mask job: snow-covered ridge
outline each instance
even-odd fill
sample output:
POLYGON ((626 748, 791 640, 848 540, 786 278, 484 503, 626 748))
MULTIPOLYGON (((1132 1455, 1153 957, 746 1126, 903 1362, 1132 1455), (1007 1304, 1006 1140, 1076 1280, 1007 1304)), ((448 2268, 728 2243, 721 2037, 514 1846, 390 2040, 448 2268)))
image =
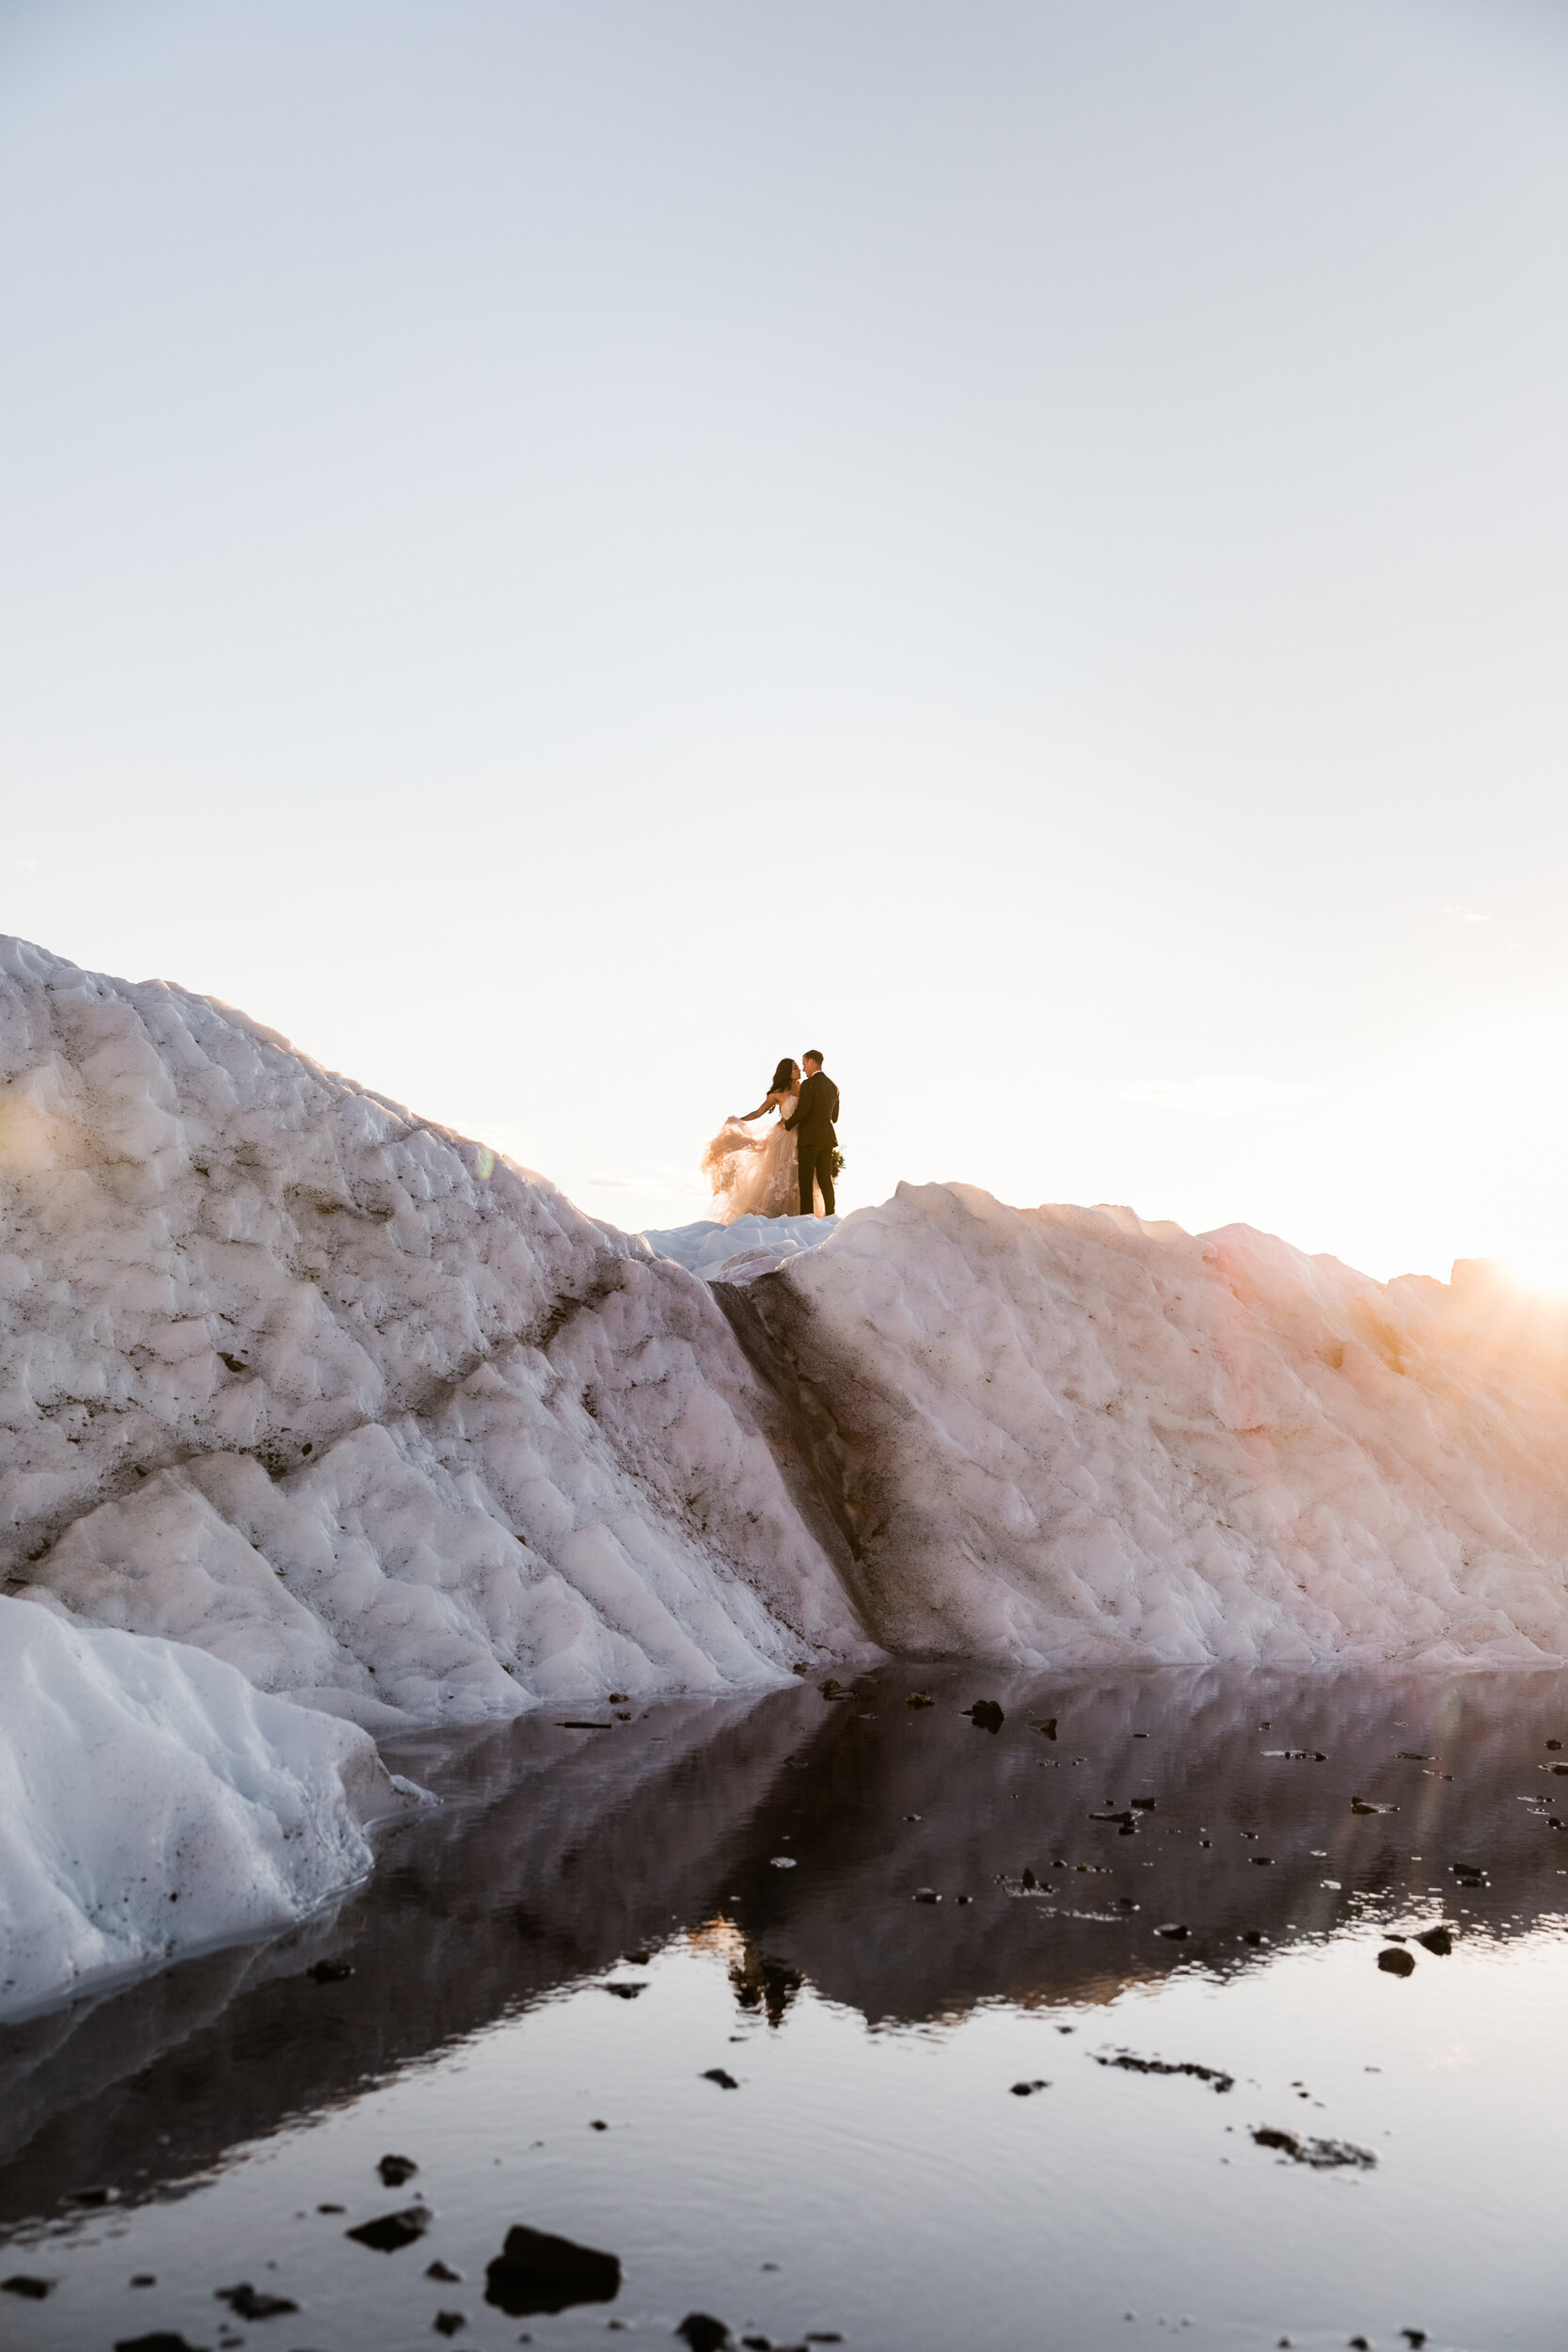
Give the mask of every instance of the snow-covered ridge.
POLYGON ((399 1808, 400 1795, 365 1732, 255 1692, 233 1669, 192 1647, 75 1626, 44 1607, 0 1597, 0 2014, 10 2016, 188 1950, 275 1931, 300 1919, 361 1878, 372 1865, 366 1822, 399 1808))
POLYGON ((856 1558, 847 1579, 868 1630, 892 1651, 990 1655, 1023 1666, 1241 1661, 1306 1665, 1345 1657, 1513 1665, 1568 1659, 1568 1314, 1510 1289, 1482 1267, 1458 1268, 1452 1286, 1410 1277, 1385 1285, 1241 1226, 1199 1237, 1113 1209, 1008 1209, 974 1187, 902 1185, 891 1202, 844 1218, 829 1243, 768 1274, 720 1287, 740 1336, 813 1431, 818 1471, 856 1558))
POLYGON ((703 1283, 574 1208, 554 1187, 310 1062, 240 1013, 161 983, 121 984, 11 940, 0 943, 0 1573, 9 1593, 49 1596, 82 1621, 197 1644, 269 1690, 378 1725, 506 1715, 540 1699, 768 1685, 800 1661, 843 1654, 863 1641, 831 1559, 801 1516, 758 1422, 774 1410, 703 1283))

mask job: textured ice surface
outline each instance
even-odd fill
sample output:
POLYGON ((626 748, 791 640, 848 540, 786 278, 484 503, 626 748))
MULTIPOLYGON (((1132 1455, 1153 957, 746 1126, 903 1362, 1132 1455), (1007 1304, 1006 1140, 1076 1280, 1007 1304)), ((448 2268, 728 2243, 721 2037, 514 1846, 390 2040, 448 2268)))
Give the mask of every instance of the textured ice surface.
POLYGON ((371 1860, 363 1821, 398 1806, 398 1797, 365 1732, 254 1691, 233 1669, 190 1646, 80 1627, 33 1602, 0 1597, 0 2014, 11 2014, 188 1949, 277 1929, 298 1919, 365 1874, 371 1860))
POLYGON ((707 1280, 746 1281, 780 1266, 800 1251, 821 1246, 838 1226, 838 1216, 800 1216, 770 1217, 749 1215, 727 1224, 706 1220, 682 1228, 650 1231, 641 1237, 657 1254, 671 1259, 707 1280))
POLYGON ((642 1245, 581 1215, 550 1184, 317 1067, 238 1012, 160 983, 120 984, 11 940, 0 943, 0 1572, 8 1590, 51 1594, 80 1620, 193 1643, 237 1666, 253 1683, 378 1725, 512 1714, 537 1699, 768 1684, 802 1658, 844 1654, 861 1639, 833 1566, 798 1512, 755 1415, 773 1409, 704 1284, 642 1245))
POLYGON ((851 1581, 872 1634, 892 1650, 989 1654, 1025 1664, 1256 1660, 1302 1664, 1344 1656, 1522 1663, 1568 1655, 1568 1316, 1462 1266, 1452 1286, 1411 1277, 1385 1285, 1241 1226, 1196 1237, 1117 1209, 1007 1208, 971 1186, 901 1186, 891 1202, 844 1217, 826 1244, 722 1295, 756 1361, 768 1361, 815 1433, 819 1467, 857 1555, 851 1581))

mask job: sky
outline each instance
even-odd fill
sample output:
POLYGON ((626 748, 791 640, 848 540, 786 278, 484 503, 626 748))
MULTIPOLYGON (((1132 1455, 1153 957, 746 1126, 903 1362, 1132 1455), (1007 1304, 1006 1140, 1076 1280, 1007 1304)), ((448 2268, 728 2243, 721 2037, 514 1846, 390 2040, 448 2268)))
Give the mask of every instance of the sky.
POLYGON ((1568 11, 1528 0, 0 0, 0 926, 103 973, 166 979, 242 1007, 315 1057, 546 1172, 593 1214, 635 1230, 705 1216, 701 1149, 723 1118, 759 1102, 777 1057, 820 1045, 843 1094, 844 1207, 881 1200, 899 1181, 967 1180, 1015 1202, 1115 1200, 1197 1231, 1243 1220, 1386 1278, 1488 1254, 1568 1285, 1568 11))

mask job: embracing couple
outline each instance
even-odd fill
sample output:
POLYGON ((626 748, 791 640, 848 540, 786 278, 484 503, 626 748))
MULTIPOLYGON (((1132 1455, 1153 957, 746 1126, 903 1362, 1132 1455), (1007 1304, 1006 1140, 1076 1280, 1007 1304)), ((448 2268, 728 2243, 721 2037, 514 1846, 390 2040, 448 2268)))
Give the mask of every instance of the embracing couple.
POLYGON ((838 1089, 824 1071, 822 1054, 815 1050, 805 1053, 802 1065, 786 1057, 778 1063, 765 1099, 753 1112, 731 1119, 707 1147, 704 1160, 722 1223, 749 1215, 772 1216, 835 1213, 834 1177, 843 1162, 837 1148, 838 1089), (777 1111, 777 1121, 761 1136, 751 1135, 749 1125, 771 1111, 777 1111))

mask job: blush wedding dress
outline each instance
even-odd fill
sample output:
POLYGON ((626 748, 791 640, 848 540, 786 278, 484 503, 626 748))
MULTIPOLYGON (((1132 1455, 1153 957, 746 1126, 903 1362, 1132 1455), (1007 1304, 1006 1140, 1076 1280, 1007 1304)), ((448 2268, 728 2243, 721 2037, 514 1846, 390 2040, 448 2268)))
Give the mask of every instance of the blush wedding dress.
MULTIPOLYGON (((783 1216, 800 1213, 796 1136, 784 1127, 784 1120, 795 1113, 799 1092, 791 1092, 781 1099, 776 1122, 758 1136, 738 1120, 730 1120, 707 1145, 702 1165, 711 1183, 719 1222, 728 1225, 744 1216, 783 1216)), ((820 1198, 815 1185, 813 1207, 820 1198)))

